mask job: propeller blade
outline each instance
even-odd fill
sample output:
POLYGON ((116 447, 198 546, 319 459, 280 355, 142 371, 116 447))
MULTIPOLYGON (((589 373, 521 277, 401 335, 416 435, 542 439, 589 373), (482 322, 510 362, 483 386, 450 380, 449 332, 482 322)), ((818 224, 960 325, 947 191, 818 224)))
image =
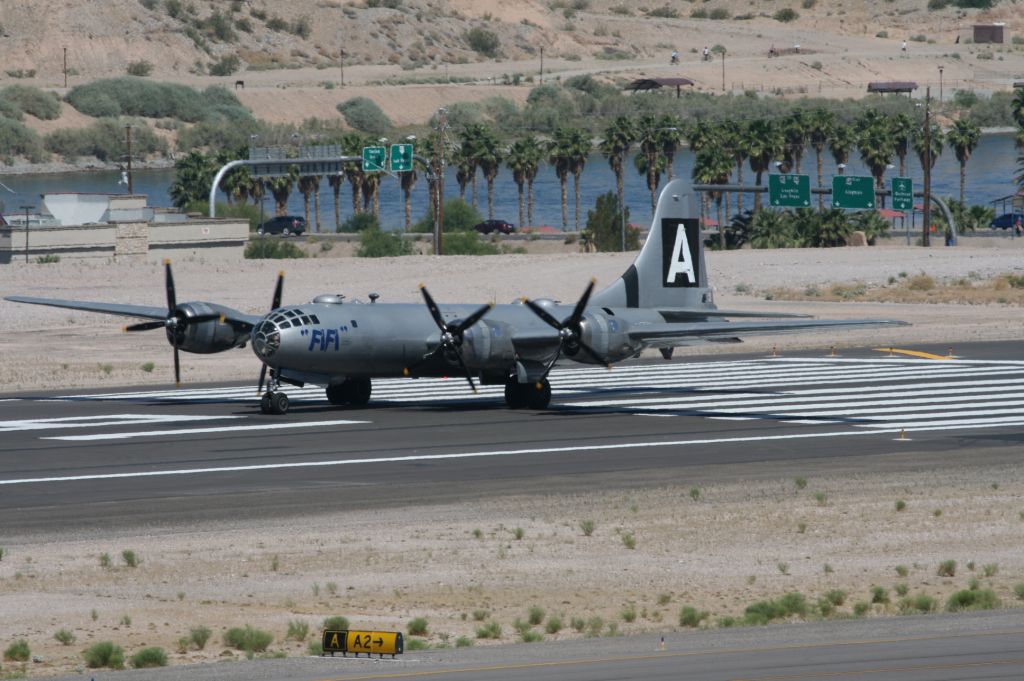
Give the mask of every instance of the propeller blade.
POLYGON ((455 351, 455 355, 458 363, 466 375, 466 378, 473 393, 477 393, 477 389, 473 380, 471 374, 462 357, 461 351, 456 346, 455 351))
POLYGON ((429 293, 424 285, 420 283, 420 290, 428 309, 436 324, 442 331, 448 331, 448 328, 442 316, 436 303, 429 293))
POLYGON ((165 269, 165 285, 167 298, 168 310, 169 315, 173 313, 176 307, 176 301, 175 288, 170 259, 164 259, 165 269))
POLYGON ((466 319, 461 322, 458 326, 451 330, 455 335, 460 335, 475 324, 492 309, 493 304, 487 304, 480 308, 466 319))
POLYGON ((576 344, 593 359, 598 363, 603 365, 610 370, 613 366, 606 360, 608 359, 602 357, 592 348, 581 340, 577 339, 576 344))
POLYGON ((151 330, 153 329, 162 328, 166 325, 165 320, 156 320, 132 325, 124 327, 124 332, 131 332, 151 330))
POLYGON ((414 363, 403 369, 403 375, 407 376, 411 375, 412 371, 419 366, 436 356, 444 350, 443 344, 439 344, 435 349, 429 352, 416 361, 414 363))
POLYGON ((175 380, 176 387, 181 387, 180 373, 180 369, 179 352, 176 344, 173 347, 174 362, 175 380))
POLYGON ((528 299, 524 298, 523 303, 529 307, 535 314, 548 324, 556 329, 561 330, 563 327, 562 323, 537 304, 528 299))
POLYGON ((258 386, 257 395, 262 395, 263 391, 263 387, 266 375, 267 365, 263 362, 260 373, 258 386))
POLYGON ((589 284, 581 297, 578 301, 570 317, 563 323, 567 326, 574 326, 578 325, 588 303, 591 294, 597 280, 592 278, 589 284))
POLYGON ((284 272, 280 270, 277 280, 273 296, 271 310, 280 308, 283 290, 284 276, 284 272))
POLYGON ((545 369, 540 378, 539 381, 544 381, 557 362, 561 355, 562 346, 560 344, 554 356, 545 369))
POLYGON ((185 317, 183 318, 185 325, 190 324, 207 322, 208 321, 219 320, 223 321, 223 317, 222 313, 210 313, 212 314, 197 315, 193 317, 185 317))

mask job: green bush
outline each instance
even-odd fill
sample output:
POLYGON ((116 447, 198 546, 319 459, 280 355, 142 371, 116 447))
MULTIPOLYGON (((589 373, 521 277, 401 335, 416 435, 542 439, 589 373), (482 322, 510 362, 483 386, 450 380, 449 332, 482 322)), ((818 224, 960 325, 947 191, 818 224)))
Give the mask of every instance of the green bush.
POLYGON ((882 604, 889 603, 890 599, 887 590, 883 587, 879 586, 875 586, 871 588, 872 597, 871 602, 874 604, 882 604))
POLYGON ((127 66, 126 71, 129 75, 139 77, 148 77, 152 72, 153 68, 153 64, 146 60, 140 60, 138 61, 130 62, 127 66))
POLYGON ((1024 583, 1019 583, 1014 586, 1014 593, 1018 600, 1024 600, 1024 583))
POLYGON ((42 120, 54 120, 60 117, 61 109, 61 100, 55 93, 44 91, 38 88, 22 85, 11 85, 0 91, 0 101, 6 102, 20 110, 42 120))
POLYGON ((550 616, 545 626, 545 631, 551 635, 557 634, 562 629, 562 621, 560 617, 556 616, 550 616))
POLYGON ((824 594, 824 598, 830 603, 835 606, 842 606, 846 600, 847 594, 844 590, 835 589, 829 591, 824 594))
POLYGON ((799 13, 790 8, 784 8, 774 12, 773 18, 777 21, 785 23, 791 22, 799 18, 799 13))
MULTIPOLYGON (((47 150, 68 160, 84 157, 93 156, 102 161, 120 161, 127 153, 126 131, 124 125, 118 120, 111 118, 105 118, 85 128, 75 129, 64 128, 53 131, 44 138, 44 143, 47 150)), ((167 149, 166 142, 158 136, 146 124, 139 124, 132 127, 132 156, 144 157, 155 153, 164 153, 167 149)))
POLYGON ((709 613, 705 611, 698 611, 691 606, 685 606, 680 610, 679 621, 679 625, 683 627, 698 627, 701 621, 708 617, 709 613))
POLYGON ((245 249, 244 255, 245 259, 294 259, 305 258, 306 254, 294 243, 273 238, 256 238, 249 241, 245 249))
POLYGON ((309 623, 303 620, 290 620, 287 627, 286 639, 293 639, 297 641, 303 641, 308 637, 309 631, 309 623))
POLYGON ((26 662, 31 656, 30 646, 26 640, 22 639, 11 644, 4 652, 4 659, 17 662, 26 662))
POLYGON ((338 104, 336 108, 342 115, 349 126, 359 131, 372 135, 380 135, 392 129, 392 123, 376 103, 365 97, 354 97, 338 104))
POLYGON ((746 607, 744 614, 744 622, 749 625, 764 625, 774 620, 796 615, 803 616, 807 614, 808 608, 805 597, 797 592, 792 592, 774 601, 760 601, 746 607))
POLYGON ((127 549, 122 551, 122 558, 125 565, 131 568, 136 568, 141 562, 141 560, 133 550, 127 549))
POLYGON ((213 76, 228 76, 233 74, 238 71, 241 65, 239 57, 233 54, 223 56, 219 61, 209 65, 209 74, 213 76))
MULTIPOLYGON (((442 226, 446 240, 452 232, 463 232, 473 230, 474 226, 484 220, 479 212, 469 204, 460 198, 453 198, 445 201, 443 211, 443 222, 442 226)), ((419 233, 433 233, 433 216, 429 213, 412 225, 411 231, 419 233)))
POLYGON ((124 664, 124 656, 123 649, 109 641, 105 641, 94 644, 83 652, 87 668, 88 667, 92 669, 104 667, 119 669, 123 668, 124 664))
POLYGON ((584 243, 600 252, 616 252, 622 249, 622 228, 624 222, 627 226, 626 233, 626 250, 634 250, 639 248, 639 231, 629 225, 629 208, 625 207, 625 216, 621 213, 617 195, 613 192, 609 192, 597 197, 594 210, 588 210, 586 226, 581 236, 584 243))
POLYGON ((383 231, 378 228, 364 229, 360 234, 360 245, 356 252, 356 257, 367 257, 371 258, 404 256, 413 254, 414 250, 411 243, 406 240, 399 234, 383 231))
POLYGON ((54 639, 56 640, 65 646, 71 645, 76 639, 75 635, 69 630, 65 628, 62 628, 54 633, 54 639))
POLYGON ((983 610, 994 609, 1000 607, 1000 602, 994 591, 990 589, 978 589, 974 590, 962 590, 955 593, 950 596, 947 602, 947 611, 952 612, 964 610, 983 610))
POLYGON ((465 33, 464 38, 471 50, 490 58, 496 57, 500 48, 500 38, 493 32, 481 27, 474 27, 465 33))
POLYGON ((407 631, 410 636, 428 636, 428 622, 426 618, 422 617, 418 617, 409 621, 407 625, 407 631))
POLYGON ((502 629, 500 625, 497 621, 492 620, 484 626, 477 628, 476 633, 477 638, 484 639, 499 639, 502 634, 502 629))
POLYGON ((48 156, 38 135, 18 121, 0 117, 0 157, 22 156, 34 163, 41 162, 48 156))
POLYGON ((147 80, 135 77, 124 77, 112 79, 104 79, 74 87, 65 98, 75 109, 87 115, 98 117, 130 115, 154 118, 172 118, 189 122, 224 119, 231 120, 251 119, 251 115, 230 91, 221 86, 211 86, 201 91, 183 85, 147 80))
POLYGON ((247 624, 244 628, 235 627, 228 630, 224 635, 224 644, 241 651, 250 652, 264 652, 273 640, 273 636, 268 632, 256 629, 247 624))
POLYGON ((324 619, 322 628, 326 630, 343 631, 349 630, 350 624, 349 620, 343 616, 332 616, 324 619))
POLYGON ((901 599, 898 604, 898 609, 901 614, 908 614, 927 613, 934 612, 937 607, 937 602, 935 598, 927 594, 922 593, 915 596, 901 599))
POLYGON ((380 230, 381 226, 377 215, 371 212, 360 212, 355 213, 342 223, 341 231, 350 233, 357 232, 361 232, 368 229, 373 230, 380 230))
POLYGON ((162 667, 167 666, 167 656, 163 648, 157 647, 149 647, 141 650, 133 655, 130 659, 131 666, 139 669, 143 668, 162 667))
POLYGON ((945 560, 940 563, 937 572, 938 576, 954 577, 956 573, 957 564, 955 560, 945 560))
POLYGON ((404 649, 408 651, 426 650, 430 648, 430 646, 428 642, 421 639, 407 639, 404 644, 404 649))
POLYGON ((544 609, 538 606, 531 606, 528 611, 528 623, 535 626, 541 624, 546 613, 544 609))
POLYGON ((443 255, 496 255, 500 253, 500 249, 495 245, 485 241, 477 232, 454 232, 445 234, 443 240, 443 255))
POLYGON ((204 649, 212 633, 208 627, 204 626, 190 628, 189 641, 196 646, 196 648, 200 650, 204 649))
POLYGON ((455 647, 458 648, 469 647, 473 646, 473 640, 468 637, 464 636, 460 636, 457 640, 456 638, 455 647))

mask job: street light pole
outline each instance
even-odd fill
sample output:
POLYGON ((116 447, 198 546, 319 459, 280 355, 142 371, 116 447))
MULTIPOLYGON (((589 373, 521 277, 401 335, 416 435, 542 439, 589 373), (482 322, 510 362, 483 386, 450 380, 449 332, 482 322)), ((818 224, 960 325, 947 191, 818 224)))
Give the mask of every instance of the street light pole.
POLYGON ((67 75, 68 77, 67 64, 67 49, 68 49, 65 45, 63 48, 63 68, 64 84, 64 88, 68 88, 67 75))
POLYGON ((924 141, 925 147, 923 175, 923 225, 922 245, 926 247, 930 246, 930 210, 931 176, 931 151, 930 146, 931 142, 930 127, 930 87, 926 87, 926 92, 924 126, 924 141))
POLYGON ((540 65, 539 80, 539 84, 543 84, 544 67, 543 64, 544 52, 544 48, 542 45, 540 48, 540 65))
POLYGON ((25 212, 25 259, 26 265, 29 261, 29 233, 30 228, 29 217, 29 211, 35 206, 27 205, 20 206, 25 212))
POLYGON ((943 76, 944 66, 940 65, 938 67, 940 81, 939 86, 940 84, 940 95, 939 97, 940 103, 943 102, 943 76))
POLYGON ((131 137, 131 133, 132 125, 127 123, 125 127, 126 133, 127 163, 127 187, 129 195, 133 194, 132 156, 131 137))
POLYGON ((722 91, 724 92, 726 91, 725 68, 725 61, 726 53, 724 48, 721 53, 722 61, 722 91))

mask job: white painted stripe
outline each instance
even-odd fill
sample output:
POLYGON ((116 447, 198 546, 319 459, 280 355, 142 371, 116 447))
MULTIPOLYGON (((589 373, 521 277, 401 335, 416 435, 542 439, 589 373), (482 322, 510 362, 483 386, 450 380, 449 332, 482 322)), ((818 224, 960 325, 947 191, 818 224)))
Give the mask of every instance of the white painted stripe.
POLYGON ((116 414, 88 416, 0 421, 0 432, 95 427, 118 426, 131 426, 155 423, 165 423, 197 421, 208 421, 246 418, 242 416, 173 415, 157 415, 116 414))
MULTIPOLYGON (((643 449, 752 442, 762 442, 859 436, 863 435, 896 434, 902 432, 901 427, 888 429, 845 431, 723 438, 715 438, 658 442, 639 442, 599 445, 468 452, 446 454, 401 456, 262 464, 154 471, 150 470, 118 473, 47 477, 0 480, 1 485, 156 477, 216 473, 327 467, 387 463, 401 463, 419 461, 436 461, 545 454, 565 454, 577 452, 619 450, 635 448, 643 449)), ((945 424, 918 428, 915 432, 954 430, 966 430, 992 427, 988 424, 976 425, 954 425, 945 424)))
MULTIPOLYGON (((985 418, 963 419, 954 419, 949 414, 929 419, 921 419, 895 422, 903 428, 917 430, 926 429, 935 425, 954 426, 963 425, 978 426, 987 425, 994 427, 1019 424, 1024 425, 1024 414, 1019 414, 1012 416, 996 416, 985 418)), ((893 426, 894 422, 878 422, 875 423, 851 424, 856 427, 863 428, 889 428, 893 426)))
MULTIPOLYGON (((778 405, 767 401, 749 405, 731 405, 724 407, 708 409, 720 413, 741 413, 752 410, 764 410, 774 415, 805 414, 819 416, 845 416, 861 414, 883 414, 928 411, 934 410, 937 404, 942 403, 944 409, 961 404, 971 407, 977 406, 977 399, 965 399, 960 396, 947 398, 929 397, 915 400, 911 399, 902 399, 894 406, 892 400, 862 403, 837 402, 805 405, 778 405), (865 405, 876 405, 869 409, 855 409, 849 407, 859 407, 865 405), (954 405, 944 404, 955 401, 954 405)), ((1019 392, 991 396, 993 401, 1001 406, 1024 406, 1024 400, 1011 399, 1021 396, 1019 392)), ((969 413, 957 408, 953 412, 958 414, 969 413)))
POLYGON ((71 441, 87 441, 120 440, 146 437, 188 435, 213 433, 242 432, 308 428, 371 423, 370 421, 348 420, 332 420, 292 423, 283 423, 186 429, 113 433, 86 435, 44 437, 39 439, 71 441))

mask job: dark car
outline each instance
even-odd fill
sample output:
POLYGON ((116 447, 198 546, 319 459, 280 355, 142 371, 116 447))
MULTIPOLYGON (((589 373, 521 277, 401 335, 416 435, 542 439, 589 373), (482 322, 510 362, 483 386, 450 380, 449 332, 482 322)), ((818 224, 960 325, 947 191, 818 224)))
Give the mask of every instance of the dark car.
POLYGON ((256 231, 258 235, 267 234, 282 234, 285 236, 302 234, 306 229, 306 222, 304 218, 300 216, 276 216, 258 226, 256 231))
POLYGON ((990 228, 996 229, 994 228, 1008 229, 1016 225, 1020 220, 1020 224, 1024 224, 1024 214, 1020 213, 1007 213, 995 218, 990 224, 990 228))
POLYGON ((515 232, 515 226, 507 221, 495 219, 489 219, 475 225, 474 229, 483 234, 490 234, 494 232, 499 232, 503 234, 510 234, 515 232))

